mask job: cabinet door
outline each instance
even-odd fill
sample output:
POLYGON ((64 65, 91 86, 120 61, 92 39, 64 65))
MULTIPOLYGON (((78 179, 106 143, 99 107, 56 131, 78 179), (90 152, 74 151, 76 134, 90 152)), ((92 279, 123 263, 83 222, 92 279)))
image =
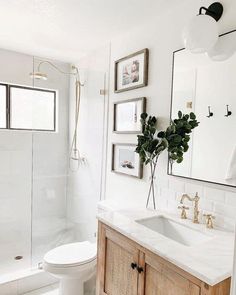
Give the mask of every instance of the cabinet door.
POLYGON ((133 244, 133 243, 121 235, 111 230, 105 226, 99 223, 99 237, 98 244, 99 242, 98 253, 98 261, 97 284, 97 294, 102 295, 137 295, 138 275, 137 270, 131 267, 131 263, 135 263, 138 264, 138 256, 139 252, 137 248, 133 244))
POLYGON ((142 275, 143 277, 143 283, 140 284, 141 292, 139 289, 139 294, 146 295, 200 295, 200 287, 189 280, 174 270, 173 270, 164 264, 160 263, 156 257, 154 256, 145 255, 145 257, 143 265, 144 271, 142 275))

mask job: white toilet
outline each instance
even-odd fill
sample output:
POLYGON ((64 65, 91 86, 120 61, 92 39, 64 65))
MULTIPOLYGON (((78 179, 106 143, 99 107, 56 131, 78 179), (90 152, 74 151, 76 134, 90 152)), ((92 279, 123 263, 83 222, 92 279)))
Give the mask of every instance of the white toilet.
POLYGON ((59 295, 84 295, 84 283, 92 277, 95 273, 96 269, 96 265, 97 245, 87 241, 82 242, 73 243, 60 246, 49 251, 44 257, 43 267, 45 271, 49 272, 60 280, 59 291, 59 295))

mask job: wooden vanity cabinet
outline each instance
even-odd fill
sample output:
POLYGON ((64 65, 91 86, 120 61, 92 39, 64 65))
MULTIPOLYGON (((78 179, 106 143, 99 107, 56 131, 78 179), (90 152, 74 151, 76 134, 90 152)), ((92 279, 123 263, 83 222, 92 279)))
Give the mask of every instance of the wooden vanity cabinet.
POLYGON ((137 295, 138 276, 138 272, 131 268, 131 262, 138 262, 139 256, 139 251, 134 244, 127 241, 122 237, 115 232, 106 228, 106 227, 100 224, 99 227, 99 233, 98 238, 99 242, 98 251, 98 266, 97 266, 99 275, 98 284, 98 294, 117 295, 125 294, 128 295, 137 295))
POLYGON ((98 254, 97 277, 97 295, 230 295, 230 278, 212 287, 172 264, 141 246, 100 222, 99 221, 98 236, 98 254))

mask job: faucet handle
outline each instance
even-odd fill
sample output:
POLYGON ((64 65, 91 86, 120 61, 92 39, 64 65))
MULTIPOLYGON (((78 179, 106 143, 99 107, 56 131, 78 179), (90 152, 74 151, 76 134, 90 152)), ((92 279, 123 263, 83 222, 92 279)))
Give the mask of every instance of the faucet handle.
POLYGON ((198 192, 196 192, 195 196, 195 200, 199 201, 200 199, 198 192))
POLYGON ((181 219, 187 219, 187 218, 186 210, 190 210, 188 209, 190 208, 183 205, 182 206, 178 206, 178 210, 179 209, 183 210, 181 212, 181 219))
POLYGON ((206 227, 210 229, 213 229, 213 219, 216 219, 214 218, 216 217, 211 214, 203 214, 204 217, 206 217, 206 227))

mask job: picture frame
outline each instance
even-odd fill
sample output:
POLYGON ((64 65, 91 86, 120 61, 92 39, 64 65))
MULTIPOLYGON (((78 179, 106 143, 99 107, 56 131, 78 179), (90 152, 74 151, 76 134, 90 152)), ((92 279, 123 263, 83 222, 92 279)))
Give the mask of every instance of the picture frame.
POLYGON ((140 158, 138 153, 135 152, 136 146, 135 144, 125 143, 113 143, 112 146, 112 172, 129 176, 141 179, 143 176, 143 165, 140 158))
POLYGON ((143 112, 146 112, 146 98, 144 97, 141 97, 137 98, 120 101, 115 102, 113 106, 113 131, 114 133, 127 134, 138 134, 142 132, 142 126, 140 121, 140 117, 143 112))
POLYGON ((148 67, 149 55, 149 51, 146 47, 145 49, 139 51, 122 58, 116 61, 115 62, 114 71, 115 69, 114 77, 115 81, 114 82, 114 92, 117 93, 134 89, 147 86, 148 84, 148 67))

